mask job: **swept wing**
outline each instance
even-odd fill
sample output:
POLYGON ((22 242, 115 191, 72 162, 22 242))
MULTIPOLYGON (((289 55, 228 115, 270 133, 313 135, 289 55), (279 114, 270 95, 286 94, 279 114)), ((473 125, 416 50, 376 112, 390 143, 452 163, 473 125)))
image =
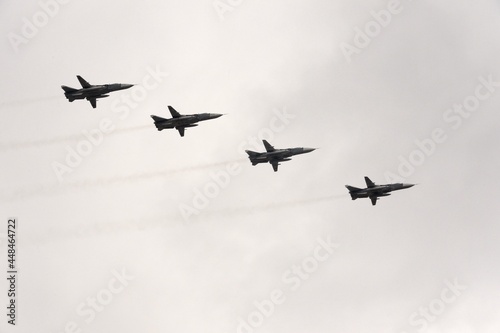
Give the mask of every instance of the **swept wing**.
POLYGON ((84 88, 90 88, 92 85, 87 82, 86 80, 81 77, 82 76, 77 75, 77 77, 83 89, 84 88))

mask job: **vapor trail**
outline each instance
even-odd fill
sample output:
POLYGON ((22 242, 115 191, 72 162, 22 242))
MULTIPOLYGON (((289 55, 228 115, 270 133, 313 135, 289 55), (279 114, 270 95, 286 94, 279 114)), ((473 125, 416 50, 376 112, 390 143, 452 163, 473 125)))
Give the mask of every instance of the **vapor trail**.
POLYGON ((4 108, 14 106, 19 106, 24 104, 28 104, 45 101, 49 100, 60 99, 62 96, 64 99, 63 95, 53 95, 51 96, 42 97, 34 98, 30 98, 19 100, 9 101, 0 103, 0 108, 4 108))
POLYGON ((20 189, 2 198, 2 200, 9 201, 21 200, 30 197, 42 195, 49 195, 68 192, 76 190, 80 190, 88 188, 109 186, 126 183, 141 181, 169 176, 174 174, 206 169, 245 161, 247 159, 237 159, 228 161, 185 167, 176 169, 156 171, 147 172, 96 179, 92 179, 77 181, 65 182, 61 184, 41 184, 30 188, 20 189))
MULTIPOLYGON (((26 141, 10 142, 4 142, 0 143, 0 151, 5 151, 15 149, 31 148, 60 143, 61 142, 66 142, 82 140, 86 140, 86 137, 82 134, 76 134, 74 135, 62 136, 44 139, 26 141)), ((109 133, 105 134, 105 136, 108 136, 116 134, 121 134, 134 131, 146 129, 150 129, 152 125, 143 125, 141 126, 137 126, 119 129, 115 129, 115 130, 109 133)))
MULTIPOLYGON (((73 240, 74 239, 92 237, 102 234, 114 234, 122 232, 132 232, 141 230, 148 230, 156 228, 183 228, 190 225, 197 226, 197 218, 190 223, 186 223, 180 215, 161 215, 115 221, 104 220, 74 227, 59 228, 52 230, 46 235, 35 234, 31 235, 30 244, 42 244, 48 242, 73 240)), ((243 206, 203 212, 198 218, 205 216, 216 217, 232 215, 239 215, 276 209, 292 207, 297 207, 331 201, 346 197, 345 194, 338 194, 306 199, 284 201, 271 204, 263 204, 251 206, 243 206)))
POLYGON ((226 215, 230 214, 234 214, 238 215, 244 213, 256 213, 264 211, 273 210, 282 208, 293 207, 297 207, 307 205, 315 204, 327 201, 331 201, 335 199, 343 198, 347 196, 347 194, 337 194, 335 195, 331 195, 319 197, 279 202, 266 203, 258 205, 250 206, 245 206, 230 208, 226 208, 219 210, 215 210, 203 212, 200 213, 200 216, 207 215, 217 215, 222 214, 226 215))
POLYGON ((174 174, 179 173, 213 168, 214 167, 222 166, 234 163, 245 161, 247 159, 239 159, 233 160, 193 166, 189 166, 177 169, 176 169, 138 173, 129 175, 118 176, 107 178, 89 180, 70 182, 67 183, 66 187, 76 188, 80 188, 100 186, 108 186, 123 183, 142 181, 159 177, 163 177, 174 174))

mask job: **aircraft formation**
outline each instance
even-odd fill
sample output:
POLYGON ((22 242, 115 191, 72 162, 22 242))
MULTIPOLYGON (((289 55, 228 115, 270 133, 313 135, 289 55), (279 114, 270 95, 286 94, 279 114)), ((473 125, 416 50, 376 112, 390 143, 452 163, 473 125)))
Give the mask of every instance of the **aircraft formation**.
MULTIPOLYGON (((109 97, 109 93, 130 88, 134 85, 120 83, 97 85, 92 85, 80 76, 76 76, 82 87, 81 89, 72 88, 64 85, 60 86, 64 91, 65 97, 71 102, 78 99, 85 99, 89 101, 93 108, 97 108, 97 99, 102 98, 109 97)), ((290 161, 292 156, 309 153, 318 148, 307 148, 301 147, 277 149, 264 139, 263 142, 266 152, 257 152, 245 149, 252 166, 262 163, 270 163, 273 169, 276 173, 281 162, 290 161)), ((173 118, 164 118, 154 115, 151 116, 158 131, 165 129, 176 129, 182 138, 184 136, 186 128, 198 126, 198 122, 214 119, 221 117, 224 114, 210 113, 205 113, 182 115, 171 106, 167 106, 173 118)), ((389 196, 392 191, 410 188, 416 184, 395 183, 391 184, 377 185, 365 176, 366 188, 362 189, 345 184, 353 201, 359 198, 370 198, 373 206, 375 206, 380 197, 389 196)))

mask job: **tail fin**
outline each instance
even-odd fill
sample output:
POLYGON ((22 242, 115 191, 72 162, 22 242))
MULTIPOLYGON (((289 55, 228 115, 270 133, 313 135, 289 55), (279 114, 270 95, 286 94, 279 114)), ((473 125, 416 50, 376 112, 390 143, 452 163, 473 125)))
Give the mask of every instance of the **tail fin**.
POLYGON ((259 162, 256 161, 257 157, 261 154, 260 153, 249 150, 245 150, 245 151, 248 155, 248 157, 251 162, 253 166, 257 165, 259 162))
POLYGON ((346 188, 351 192, 360 190, 360 188, 354 187, 349 185, 345 185, 346 188))
POLYGON ((157 128, 159 132, 160 131, 164 129, 164 127, 160 126, 159 122, 163 121, 164 120, 166 119, 153 115, 151 115, 151 117, 154 121, 154 124, 156 128, 157 128))
POLYGON ((64 93, 69 93, 77 91, 77 89, 73 88, 63 85, 60 87, 66 92, 64 93))
POLYGON ((151 118, 156 122, 162 121, 167 119, 160 117, 153 115, 151 115, 151 118))
POLYGON ((360 190, 360 188, 354 187, 349 185, 345 185, 345 187, 349 190, 349 194, 350 194, 352 200, 354 200, 358 198, 356 194, 356 191, 360 190))
POLYGON ((253 157, 259 155, 259 153, 249 150, 245 150, 245 152, 250 156, 248 157, 253 157))

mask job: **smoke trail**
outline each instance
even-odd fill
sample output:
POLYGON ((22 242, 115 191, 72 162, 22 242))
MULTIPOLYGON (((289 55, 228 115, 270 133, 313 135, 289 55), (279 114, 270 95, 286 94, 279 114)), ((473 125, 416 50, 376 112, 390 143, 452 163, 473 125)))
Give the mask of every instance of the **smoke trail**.
POLYGON ((174 174, 207 169, 245 161, 247 159, 239 159, 227 161, 207 164, 194 166, 190 166, 177 169, 166 170, 147 172, 97 179, 92 179, 77 181, 67 182, 60 184, 41 184, 30 188, 17 190, 1 199, 5 201, 14 201, 41 195, 50 195, 70 192, 73 190, 81 190, 89 188, 110 186, 125 183, 141 181, 174 175, 174 174))
POLYGON ((246 213, 255 213, 284 208, 293 207, 297 207, 307 205, 315 204, 327 201, 331 201, 335 199, 343 198, 347 196, 347 194, 337 194, 335 195, 331 195, 313 198, 302 199, 298 200, 294 200, 281 202, 274 202, 251 206, 245 206, 230 208, 226 208, 218 210, 206 211, 199 214, 204 216, 217 215, 223 214, 224 215, 238 215, 246 213))
MULTIPOLYGON (((5 151, 13 149, 33 148, 47 145, 61 143, 59 142, 77 141, 85 138, 84 134, 77 134, 73 135, 70 135, 37 140, 0 143, 0 151, 5 151)), ((115 129, 115 130, 109 133, 105 134, 107 136, 116 134, 120 134, 146 129, 151 129, 151 125, 143 125, 141 126, 137 126, 119 129, 115 129)))
POLYGON ((247 159, 239 159, 213 163, 195 166, 189 166, 177 169, 147 172, 128 175, 118 176, 107 178, 69 182, 65 185, 68 187, 75 188, 85 188, 99 186, 107 186, 131 182, 142 181, 172 175, 178 173, 207 169, 245 161, 247 159))
MULTIPOLYGON (((37 234, 30 237, 29 244, 40 244, 57 241, 68 241, 80 238, 92 237, 102 234, 117 234, 123 232, 149 230, 156 228, 183 228, 187 225, 196 225, 196 221, 187 224, 179 215, 161 215, 155 216, 112 221, 106 220, 85 225, 78 226, 74 229, 70 228, 59 227, 55 229, 51 229, 44 235, 37 234)), ((251 206, 243 206, 203 212, 199 219, 205 216, 214 217, 238 216, 271 210, 278 210, 283 208, 296 207, 302 207, 308 205, 323 203, 346 197, 346 193, 321 197, 269 203, 251 206)))
MULTIPOLYGON (((240 216, 242 215, 294 207, 299 207, 333 201, 337 199, 345 198, 348 194, 337 194, 312 198, 292 200, 270 203, 264 203, 255 205, 223 208, 218 210, 205 211, 201 212, 198 218, 209 217, 207 218, 215 217, 240 216)), ((92 229, 101 230, 117 230, 122 231, 123 229, 140 230, 148 229, 158 227, 186 225, 194 225, 197 223, 195 218, 192 222, 187 222, 179 215, 163 215, 161 216, 144 218, 138 219, 124 220, 119 223, 106 221, 106 222, 94 225, 92 229)))
POLYGON ((22 99, 23 100, 18 100, 3 102, 0 103, 0 108, 4 108, 16 106, 20 106, 24 104, 28 104, 45 101, 51 100, 60 99, 62 95, 60 94, 58 95, 47 96, 43 97, 22 99))

